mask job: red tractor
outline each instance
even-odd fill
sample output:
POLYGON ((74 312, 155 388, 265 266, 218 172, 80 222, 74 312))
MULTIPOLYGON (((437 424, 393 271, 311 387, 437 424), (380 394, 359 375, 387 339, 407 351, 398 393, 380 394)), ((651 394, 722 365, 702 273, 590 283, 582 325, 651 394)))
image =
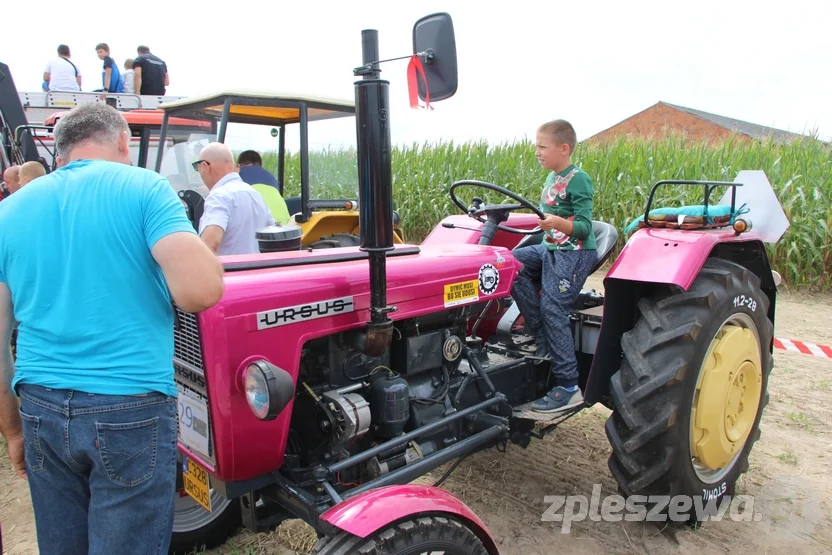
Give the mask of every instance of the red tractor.
MULTIPOLYGON (((495 554, 499 552, 484 523, 466 505, 441 488, 409 483, 445 463, 474 452, 511 443, 524 447, 573 413, 554 417, 527 409, 550 388, 549 365, 534 363, 535 346, 510 295, 521 266, 510 249, 540 241, 538 205, 496 185, 467 181, 454 183, 449 193, 464 215, 447 217, 420 245, 393 244, 388 82, 380 79, 377 32, 363 31, 363 65, 356 69, 355 100, 357 123, 361 246, 320 250, 300 248, 301 229, 295 225, 260 230, 261 255, 223 257, 225 292, 218 305, 195 315, 176 309, 174 368, 179 394, 181 480, 172 547, 180 552, 221 543, 242 524, 252 531, 266 530, 288 517, 302 518, 319 533, 318 554, 495 554), (463 203, 456 192, 474 185, 511 198, 512 204, 463 203)), ((751 231, 749 218, 693 229, 660 228, 649 207, 643 228, 633 234, 605 278, 605 297, 584 289, 573 307, 573 328, 586 407, 599 402, 613 411, 605 426, 612 449, 608 467, 625 495, 670 494, 712 500, 731 495, 757 438, 770 370, 776 285, 761 235, 751 231)), ((455 94, 457 78, 454 33, 448 14, 431 14, 415 23, 413 64, 424 66, 424 76, 415 81, 419 97, 436 102, 455 94)), ((619 236, 613 226, 595 221, 598 252, 595 271, 610 257, 619 236)), ((738 183, 700 182, 707 200, 716 187, 729 187, 733 215, 738 183)))

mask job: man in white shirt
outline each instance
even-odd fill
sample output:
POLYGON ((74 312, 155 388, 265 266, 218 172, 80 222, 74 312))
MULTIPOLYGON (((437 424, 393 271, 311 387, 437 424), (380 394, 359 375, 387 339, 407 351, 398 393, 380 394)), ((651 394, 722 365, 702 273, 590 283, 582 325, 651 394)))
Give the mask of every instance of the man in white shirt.
POLYGON ((81 91, 82 76, 80 72, 74 64, 69 60, 70 56, 70 50, 67 45, 61 44, 57 48, 58 57, 48 63, 43 75, 44 83, 44 90, 53 91, 66 91, 77 92, 81 91))
POLYGON ((202 149, 199 159, 192 164, 209 190, 204 206, 204 211, 199 223, 199 233, 204 242, 219 255, 251 254, 260 252, 255 232, 261 228, 276 224, 262 196, 254 189, 242 180, 235 170, 235 164, 232 152, 225 144, 214 142, 202 149))

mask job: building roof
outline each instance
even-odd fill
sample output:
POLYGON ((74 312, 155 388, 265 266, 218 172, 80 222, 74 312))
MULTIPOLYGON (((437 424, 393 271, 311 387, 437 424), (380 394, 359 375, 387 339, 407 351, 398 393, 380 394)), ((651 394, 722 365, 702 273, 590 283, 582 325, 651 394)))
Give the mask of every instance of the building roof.
POLYGON ((756 124, 736 119, 718 115, 661 101, 657 103, 678 110, 707 121, 724 128, 757 139, 763 139, 771 136, 775 142, 782 142, 795 139, 805 138, 805 135, 756 124))

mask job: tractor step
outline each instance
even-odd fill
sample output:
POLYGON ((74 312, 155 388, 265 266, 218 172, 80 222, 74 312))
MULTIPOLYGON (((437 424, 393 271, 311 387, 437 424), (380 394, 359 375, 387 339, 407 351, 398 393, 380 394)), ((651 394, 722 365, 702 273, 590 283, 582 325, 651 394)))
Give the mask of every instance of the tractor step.
POLYGON ((549 413, 537 412, 532 409, 534 401, 522 405, 514 408, 513 411, 512 418, 515 418, 540 422, 550 422, 575 412, 581 408, 580 406, 571 408, 564 411, 549 413))

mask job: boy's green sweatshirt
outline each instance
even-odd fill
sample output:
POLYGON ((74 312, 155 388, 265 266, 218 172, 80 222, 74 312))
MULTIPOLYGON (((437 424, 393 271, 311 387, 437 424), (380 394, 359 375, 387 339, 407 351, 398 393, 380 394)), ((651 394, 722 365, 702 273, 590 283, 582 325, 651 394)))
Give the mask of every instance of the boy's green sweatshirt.
POLYGON ((592 224, 593 197, 594 191, 591 179, 588 174, 573 164, 559 173, 551 172, 546 180, 541 197, 540 208, 544 214, 553 214, 572 221, 573 225, 573 233, 569 236, 557 230, 552 230, 544 232, 543 243, 551 250, 596 250, 596 244, 592 224))

